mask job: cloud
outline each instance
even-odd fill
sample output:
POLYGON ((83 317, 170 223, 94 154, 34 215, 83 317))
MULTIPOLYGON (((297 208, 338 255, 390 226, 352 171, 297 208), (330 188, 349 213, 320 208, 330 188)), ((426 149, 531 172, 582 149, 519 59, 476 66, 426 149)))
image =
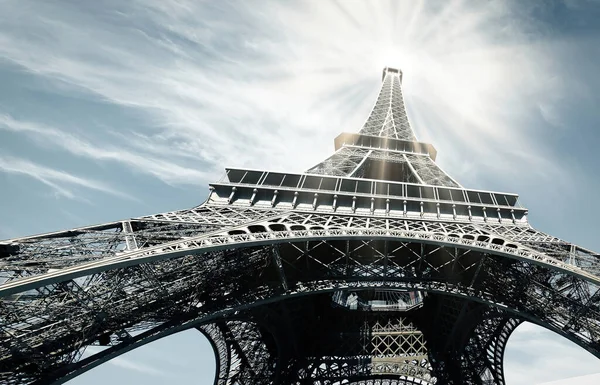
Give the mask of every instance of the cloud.
MULTIPOLYGON (((512 385, 529 385, 564 379, 585 374, 591 374, 600 372, 600 363, 597 358, 566 339, 531 323, 523 323, 515 331, 509 339, 505 356, 504 368, 507 384, 512 385)), ((565 384, 570 383, 565 380, 565 384)))
POLYGON ((143 364, 138 361, 134 361, 121 357, 116 357, 109 361, 110 364, 127 369, 142 373, 149 375, 157 375, 164 376, 165 373, 151 366, 143 364))
POLYGON ((131 139, 108 149, 81 145, 71 152, 101 160, 120 161, 138 172, 147 172, 168 183, 176 184, 213 177, 226 165, 300 170, 308 168, 331 152, 331 139, 341 131, 357 131, 375 97, 379 72, 384 65, 400 66, 405 72, 405 91, 413 124, 420 139, 437 143, 446 169, 457 170, 465 183, 488 171, 508 173, 520 162, 531 164, 535 178, 567 174, 542 141, 532 139, 535 132, 522 122, 541 108, 549 112, 558 101, 548 97, 565 90, 563 83, 548 81, 548 50, 536 44, 523 45, 521 30, 509 23, 514 14, 508 6, 476 7, 455 0, 444 5, 421 2, 381 2, 376 5, 359 2, 269 3, 252 7, 241 2, 136 1, 132 2, 111 2, 102 8, 40 4, 40 12, 26 12, 20 3, 6 4, 18 17, 4 19, 0 27, 0 53, 7 59, 40 76, 62 82, 115 105, 143 112, 146 127, 116 134, 131 139), (470 158, 460 156, 463 147, 479 161, 474 168, 470 158))
MULTIPOLYGON (((158 369, 154 366, 144 364, 138 360, 132 360, 126 357, 126 355, 122 355, 111 359, 106 364, 116 366, 118 367, 147 375, 154 376, 164 376, 168 374, 158 369)), ((82 358, 86 358, 106 349, 105 347, 93 346, 87 346, 82 358)))
MULTIPOLYGON (((172 150, 162 149, 148 142, 142 147, 145 152, 138 153, 106 143, 100 146, 82 138, 53 127, 38 123, 14 119, 5 114, 0 116, 0 130, 7 130, 24 134, 29 136, 43 146, 57 147, 74 155, 96 160, 116 162, 125 164, 135 171, 152 175, 167 183, 200 184, 206 177, 205 173, 166 160, 159 155, 166 157, 171 156, 172 150), (154 152, 154 156, 148 156, 150 152, 154 152)), ((119 135, 123 141, 130 140, 135 141, 139 147, 144 138, 126 138, 121 134, 112 134, 119 135)))
POLYGON ((98 191, 127 199, 132 199, 132 198, 113 188, 104 183, 88 178, 76 176, 61 170, 57 170, 37 164, 31 162, 26 160, 17 158, 0 156, 0 170, 9 173, 26 175, 52 188, 57 196, 62 196, 71 199, 87 201, 81 194, 77 194, 74 190, 75 187, 81 187, 92 190, 98 191))
POLYGON ((597 385, 600 381, 600 373, 595 374, 583 376, 572 377, 572 378, 555 381, 546 382, 538 385, 597 385))

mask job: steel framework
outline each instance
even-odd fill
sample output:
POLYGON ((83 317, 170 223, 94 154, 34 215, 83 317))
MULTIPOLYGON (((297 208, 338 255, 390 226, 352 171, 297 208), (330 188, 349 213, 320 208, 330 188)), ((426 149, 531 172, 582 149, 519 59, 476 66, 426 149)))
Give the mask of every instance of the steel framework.
POLYGON ((417 141, 408 121, 401 92, 402 72, 385 67, 381 90, 371 113, 359 133, 343 133, 335 139, 335 154, 301 174, 227 168, 226 178, 210 185, 208 200, 196 208, 0 242, 0 381, 7 384, 62 383, 127 351, 182 330, 196 328, 211 340, 217 364, 216 385, 245 384, 505 384, 502 362, 508 336, 523 321, 532 322, 560 334, 600 357, 600 261, 598 254, 533 229, 527 221, 527 210, 519 204, 517 194, 465 189, 436 165, 434 146, 417 141), (88 357, 82 354, 88 345, 105 345, 105 349, 88 357))

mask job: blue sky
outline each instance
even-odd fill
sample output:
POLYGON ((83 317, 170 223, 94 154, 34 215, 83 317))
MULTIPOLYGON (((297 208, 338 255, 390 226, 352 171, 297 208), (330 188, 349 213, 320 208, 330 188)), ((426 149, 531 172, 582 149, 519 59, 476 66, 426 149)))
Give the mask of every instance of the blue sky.
MULTIPOLYGON (((535 227, 588 248, 600 250, 596 224, 600 211, 597 205, 600 90, 600 4, 597 0, 516 1, 335 1, 274 2, 142 0, 66 1, 0 0, 0 239, 190 207, 206 198, 207 183, 222 176, 225 165, 301 172, 328 156, 333 149, 333 138, 343 131, 358 131, 377 95, 381 69, 388 64, 404 70, 404 90, 409 116, 418 138, 436 145, 440 165, 464 186, 519 193, 535 227)), ((120 357, 76 379, 71 384, 130 383, 212 383, 213 357, 208 344, 195 332, 186 332, 120 357)), ((600 364, 592 356, 536 327, 525 325, 510 339, 506 365, 509 385, 531 384, 600 371, 600 364)))

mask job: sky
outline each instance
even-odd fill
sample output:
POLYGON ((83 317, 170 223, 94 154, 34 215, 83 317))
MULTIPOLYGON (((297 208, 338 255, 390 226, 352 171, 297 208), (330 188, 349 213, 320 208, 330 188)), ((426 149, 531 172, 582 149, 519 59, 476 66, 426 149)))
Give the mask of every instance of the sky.
POLYGON ((570 383, 576 383, 579 385, 597 385, 600 381, 600 374, 594 374, 590 375, 582 376, 565 380, 560 380, 547 382, 540 385, 567 385, 570 383))
MULTIPOLYGON (((66 0, 0 0, 0 239, 9 238, 191 207, 204 201, 208 183, 222 177, 226 166, 302 172, 332 154, 334 137, 341 132, 358 132, 377 96, 382 68, 389 65, 404 70, 403 89, 409 117, 418 139, 436 145, 439 165, 465 187, 519 193, 534 227, 591 249, 600 250, 596 224, 600 211, 595 202, 598 190, 600 105, 600 2, 596 0, 500 1, 273 1, 129 0, 78 1, 66 0)), ((121 356, 69 382, 73 385, 142 382, 146 384, 180 383, 212 384, 215 360, 207 342, 198 332, 187 331, 121 356)), ((524 323, 509 340, 505 363, 507 385, 527 385, 600 372, 600 362, 578 347, 535 326, 524 323)))

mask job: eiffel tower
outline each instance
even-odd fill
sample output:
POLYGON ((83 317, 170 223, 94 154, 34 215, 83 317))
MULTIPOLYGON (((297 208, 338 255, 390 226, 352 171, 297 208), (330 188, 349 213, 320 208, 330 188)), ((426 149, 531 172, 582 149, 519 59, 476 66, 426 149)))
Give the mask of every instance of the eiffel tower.
POLYGON ((466 189, 435 164, 436 151, 433 145, 417 141, 407 117, 401 90, 402 71, 385 67, 379 97, 359 133, 342 133, 335 139, 335 153, 303 174, 229 168, 224 179, 212 184, 206 202, 194 208, 0 242, 0 382, 7 384, 60 384, 123 353, 182 330, 195 329, 209 338, 217 365, 215 385, 250 384, 504 384, 503 353, 510 334, 524 320, 560 334, 600 358, 600 261, 598 254, 532 228, 516 194, 466 189), (94 354, 83 354, 87 346, 105 346, 94 354))

